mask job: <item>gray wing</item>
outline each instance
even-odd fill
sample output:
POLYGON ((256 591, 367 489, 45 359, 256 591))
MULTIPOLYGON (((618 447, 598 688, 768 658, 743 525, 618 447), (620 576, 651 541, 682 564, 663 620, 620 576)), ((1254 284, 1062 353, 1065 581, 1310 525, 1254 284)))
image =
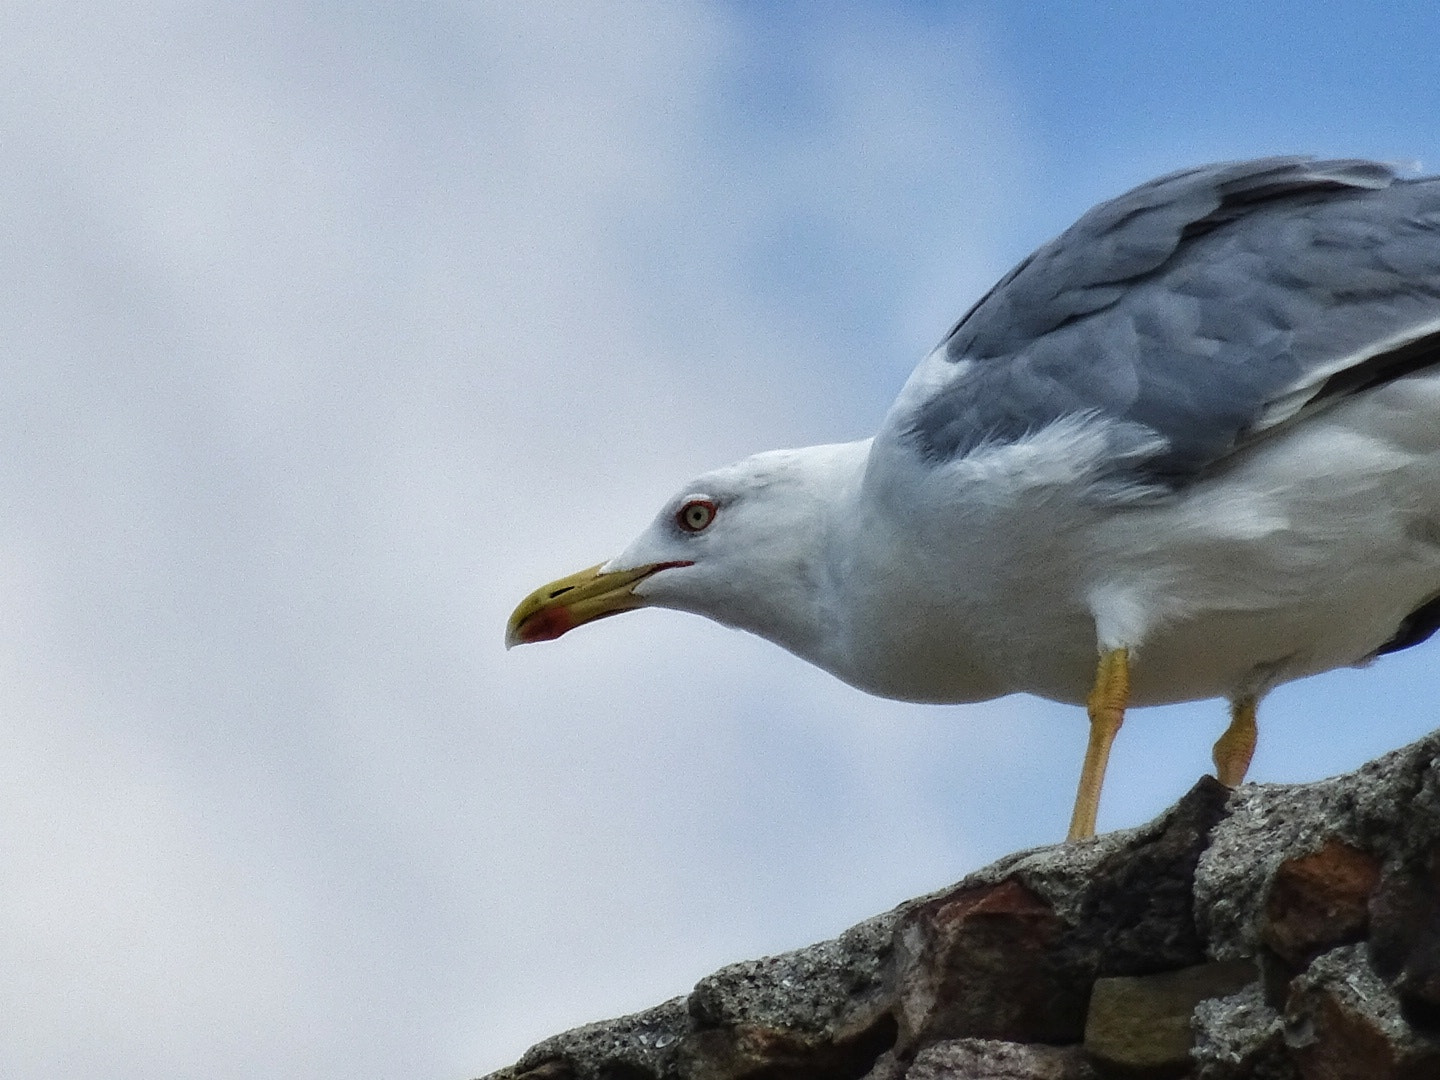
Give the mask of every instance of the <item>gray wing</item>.
POLYGON ((1257 434, 1325 401, 1440 362, 1440 179, 1399 180, 1388 166, 1367 162, 1278 158, 1201 167, 1158 179, 1097 207, 1014 269, 968 312, 914 375, 888 417, 880 435, 934 462, 953 460, 981 447, 1014 442, 1064 417, 1088 414, 1106 421, 1111 450, 1105 487, 1158 494, 1174 490, 1257 434))

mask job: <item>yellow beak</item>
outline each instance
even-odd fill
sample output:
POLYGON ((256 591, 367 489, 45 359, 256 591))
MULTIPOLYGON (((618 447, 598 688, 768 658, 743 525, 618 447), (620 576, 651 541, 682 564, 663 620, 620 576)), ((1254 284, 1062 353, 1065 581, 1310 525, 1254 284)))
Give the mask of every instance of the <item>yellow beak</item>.
POLYGON ((556 639, 577 626, 605 617, 641 607, 646 602, 633 594, 634 587, 642 580, 663 569, 691 564, 684 562, 666 562, 606 573, 600 571, 601 564, 548 584, 534 591, 519 604, 509 619, 505 640, 507 649, 516 645, 556 639))

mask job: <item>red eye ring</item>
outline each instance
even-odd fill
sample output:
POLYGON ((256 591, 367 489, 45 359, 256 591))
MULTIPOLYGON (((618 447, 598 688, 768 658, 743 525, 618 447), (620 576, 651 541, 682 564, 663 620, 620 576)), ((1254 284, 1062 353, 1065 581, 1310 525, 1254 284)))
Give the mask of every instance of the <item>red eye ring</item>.
POLYGON ((699 533, 708 527, 716 517, 717 505, 709 499, 692 499, 685 502, 675 514, 675 520, 678 527, 689 533, 699 533))

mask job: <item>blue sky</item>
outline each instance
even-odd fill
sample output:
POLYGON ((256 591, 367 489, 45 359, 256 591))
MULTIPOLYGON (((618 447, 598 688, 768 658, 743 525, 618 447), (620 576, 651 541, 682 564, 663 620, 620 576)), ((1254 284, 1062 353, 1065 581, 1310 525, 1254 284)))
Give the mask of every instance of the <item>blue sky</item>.
MULTIPOLYGON (((757 450, 868 435, 916 360, 998 275, 1092 204, 1152 175, 1200 161, 1289 151, 1382 157, 1440 170, 1433 5, 929 4, 298 4, 135 3, 100 12, 11 4, 0 16, 0 177, 7 258, 0 265, 0 591, 0 1075, 464 1077, 504 1065, 545 1033, 675 996, 721 963, 809 943, 1012 850, 1063 835, 1086 730, 1079 711, 1022 697, 963 708, 920 707, 868 698, 765 643, 675 613, 643 612, 507 655, 499 643, 509 608, 535 585, 615 553, 688 476, 757 450)), ((1281 689, 1265 704, 1256 780, 1304 780, 1351 768, 1428 730, 1439 683, 1434 646, 1281 689)), ((1205 768, 1224 708, 1210 702, 1135 712, 1118 741, 1100 827, 1138 824, 1174 801, 1205 768)))

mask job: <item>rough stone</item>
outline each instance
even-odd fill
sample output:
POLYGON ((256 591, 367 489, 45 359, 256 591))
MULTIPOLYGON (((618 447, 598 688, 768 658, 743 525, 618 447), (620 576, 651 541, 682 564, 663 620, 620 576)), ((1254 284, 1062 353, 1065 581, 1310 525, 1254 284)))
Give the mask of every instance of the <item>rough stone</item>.
POLYGON ((1082 1039, 1091 984, 1097 975, 1147 973, 1195 965, 1206 958, 1197 932, 1192 898, 1195 869, 1212 829, 1222 817, 1229 791, 1206 777, 1172 809, 1147 826, 1089 841, 1020 853, 968 878, 955 889, 917 903, 897 921, 895 952, 899 1046, 909 1048, 929 1040, 959 1038, 1076 1042, 1082 1039))
POLYGON ((886 1013, 868 1027, 827 1037, 810 1032, 748 1026, 694 1032, 680 1047, 677 1074, 692 1080, 729 1080, 733 1078, 752 1078, 770 1080, 857 1080, 871 1073, 879 1059, 894 1043, 894 1022, 886 1013))
POLYGON ((1067 928, 1063 944, 1077 970, 1102 975, 1142 974, 1193 965, 1206 959, 1195 916, 1194 883, 1198 865, 1215 826, 1224 819, 1231 792, 1212 777, 1203 777, 1176 805, 1146 825, 1084 841, 1018 853, 970 876, 965 882, 995 882, 1011 876, 1048 903, 1067 928))
POLYGON ((1331 837, 1315 852, 1286 860, 1278 865, 1264 905, 1264 917, 1260 932, 1261 941, 1289 964, 1301 966, 1331 947, 1360 940, 1365 934, 1369 920, 1368 903, 1379 882, 1381 865, 1376 857, 1331 837))
POLYGON ((700 981, 686 1002, 693 1029, 680 1051, 681 1073, 694 1078, 764 1075, 811 1076, 841 1079, 862 1077, 895 1041, 895 1027, 884 982, 898 909, 859 924, 836 939, 774 957, 731 965, 700 981))
POLYGON ((912 905, 925 903, 924 898, 858 924, 835 939, 776 956, 730 965, 701 980, 688 998, 687 1008, 699 1029, 743 1025, 764 1028, 797 1030, 824 1034, 866 1025, 874 1021, 877 1003, 882 995, 896 924, 912 905))
POLYGON ((1080 1047, 1039 1045, 980 1039, 963 1039, 936 1043, 921 1051, 904 1075, 904 1080, 1098 1080, 1080 1047))
POLYGON ((1390 869, 1373 901, 1371 953, 1376 970, 1400 996, 1402 1011, 1412 1024, 1432 1032, 1440 1031, 1440 848, 1433 847, 1421 855, 1399 860, 1390 869))
POLYGON ((1081 893, 1076 944, 1092 948, 1097 972, 1102 975, 1146 974, 1198 964, 1207 958, 1195 915, 1195 877, 1198 864, 1225 812, 1231 791, 1207 775, 1149 828, 1138 833, 1125 848, 1107 855, 1096 868, 1096 876, 1081 893))
POLYGON ((1296 1068, 1286 1052, 1283 1021, 1279 1013, 1266 1002, 1261 985, 1256 981, 1233 995, 1201 1001, 1192 1016, 1193 1047, 1191 1057, 1195 1080, 1297 1080, 1296 1068))
POLYGON ((1212 959, 1231 959, 1253 956, 1260 950, 1266 898, 1279 865, 1292 858, 1316 851, 1332 840, 1374 855, 1383 862, 1408 842, 1418 816, 1428 815, 1440 820, 1440 791, 1427 803, 1416 798, 1423 788, 1440 786, 1435 767, 1440 741, 1438 732, 1345 775, 1305 785, 1244 785, 1232 795, 1223 827, 1217 828, 1197 867, 1195 898, 1200 930, 1212 959))
POLYGON ((492 1080, 623 1080, 676 1075, 678 1053, 690 1026, 683 998, 675 998, 657 1007, 614 1020, 592 1023, 547 1039, 528 1050, 508 1073, 493 1074, 492 1080))
POLYGON ((1292 985, 1284 1016, 1286 1046, 1302 1080, 1433 1080, 1440 1075, 1440 1045, 1418 1036, 1402 1018, 1398 996, 1372 971, 1366 944, 1340 947, 1316 959, 1292 985))
POLYGON ((1258 980, 1258 972, 1252 963, 1239 961, 1224 963, 1211 963, 1154 975, 1102 978, 1094 984, 1084 1034, 1084 1047, 1105 1073, 1158 1079, 1182 1076, 1189 1068, 1192 1039, 1191 1020, 1197 1006, 1206 999, 1224 997, 1258 980))
POLYGON ((907 1048, 949 1037, 1075 1042, 1082 1027, 1086 987, 1069 978, 1054 956, 1063 925, 1049 905, 1014 879, 961 889, 918 906, 897 929, 896 950, 899 966, 896 996, 900 1045, 907 1048))
MULTIPOLYGON (((644 1012, 545 1039, 491 1080, 1006 1080, 1083 1080, 1136 1066, 1136 1060, 1105 1049, 1089 1063, 1081 1043, 1087 1008, 1102 1010, 1117 987, 1161 987, 1206 961, 1243 961, 1262 981, 1193 1006, 1188 1080, 1438 1080, 1440 1074, 1440 943, 1440 738, 1440 732, 1344 776, 1310 785, 1245 786, 1232 794, 1206 779, 1153 823, 1096 839, 1015 853, 949 887, 866 921, 833 940, 775 957, 730 966, 699 982, 692 994, 644 1012)), ((1179 1070, 1184 1003, 1162 1011, 1173 1041, 1161 1068, 1179 1070)), ((1134 1026, 1141 1004, 1118 1010, 1134 1026)))

